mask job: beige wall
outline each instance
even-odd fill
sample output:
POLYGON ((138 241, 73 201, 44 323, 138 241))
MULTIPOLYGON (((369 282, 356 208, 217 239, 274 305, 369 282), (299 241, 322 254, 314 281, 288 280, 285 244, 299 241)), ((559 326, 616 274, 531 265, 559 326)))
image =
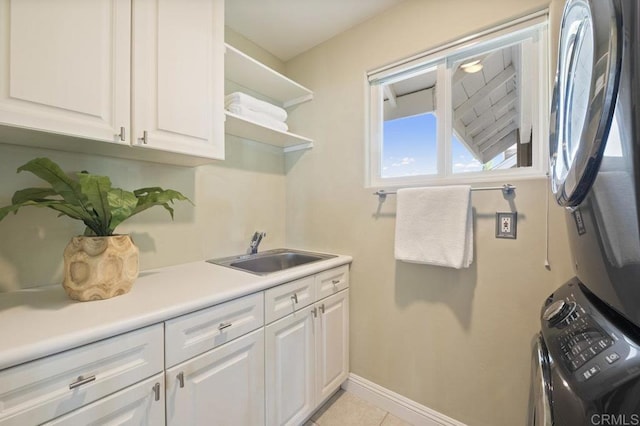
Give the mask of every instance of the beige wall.
MULTIPOLYGON (((263 248, 283 247, 285 239, 285 182, 283 151, 227 135, 226 142, 226 160, 209 165, 191 168, 29 148, 0 144, 0 207, 9 204, 13 192, 24 187, 41 185, 41 181, 27 172, 16 174, 16 168, 33 158, 46 156, 59 163, 66 172, 85 170, 110 176, 114 185, 126 189, 134 189, 147 186, 159 186, 179 190, 194 201, 196 208, 184 202, 176 204, 174 222, 163 208, 151 209, 126 222, 116 230, 120 233, 131 233, 141 252, 141 270, 215 257, 244 253, 253 232, 260 229, 267 232, 263 248)), ((24 208, 16 215, 10 215, 0 223, 0 292, 62 282, 62 251, 72 236, 83 232, 83 224, 65 217, 57 218, 55 212, 46 209, 24 208)), ((261 57, 275 67, 284 67, 276 58, 239 36, 232 37, 234 46, 261 57)))
POLYGON ((529 386, 531 339, 539 328, 538 312, 545 297, 572 275, 562 211, 552 203, 549 232, 553 237, 550 252, 551 271, 544 268, 547 183, 545 179, 518 181, 514 206, 519 215, 518 240, 494 239, 495 211, 509 211, 510 207, 500 192, 473 193, 475 259, 470 269, 458 270, 396 262, 393 256, 395 199, 391 197, 380 207, 372 189, 364 189, 365 71, 372 69, 517 16, 548 6, 544 1, 409 0, 390 10, 286 63, 289 76, 316 91, 314 101, 301 106, 291 116, 297 131, 316 139, 312 152, 287 156, 287 244, 353 255, 351 306, 351 371, 416 401, 470 425, 509 426, 525 424, 529 386))
POLYGON ((232 29, 228 27, 225 27, 225 42, 269 67, 281 73, 285 72, 285 64, 280 60, 269 52, 263 49, 242 35, 236 32, 232 29))
MULTIPOLYGON (((550 233, 555 236, 550 251, 551 271, 544 270, 546 181, 519 182, 514 204, 519 213, 518 240, 494 240, 494 212, 510 209, 500 193, 474 193, 475 260, 471 268, 461 271, 400 263, 393 261, 394 201, 391 197, 381 208, 369 189, 364 189, 364 74, 367 70, 489 26, 508 18, 546 6, 541 0, 457 0, 410 0, 291 61, 286 68, 290 76, 315 90, 316 101, 302 105, 292 113, 292 128, 317 140, 314 150, 283 155, 258 144, 227 137, 227 160, 196 169, 0 145, 0 205, 7 204, 14 190, 38 182, 27 173, 15 174, 16 168, 33 157, 45 155, 60 163, 65 170, 86 170, 110 175, 115 184, 129 189, 155 184, 180 190, 195 201, 196 209, 185 203, 177 205, 173 224, 162 209, 150 210, 118 229, 121 233, 131 232, 141 249, 142 270, 244 251, 250 234, 258 229, 267 231, 264 248, 286 245, 353 254, 351 309, 351 371, 470 425, 524 425, 529 378, 529 342, 538 327, 538 310, 544 297, 571 275, 563 221, 558 207, 551 210, 550 233)), ((83 231, 81 225, 46 210, 26 209, 0 223, 0 291, 60 282, 61 252, 71 236, 83 231)), ((280 70, 285 66, 232 31, 227 31, 228 42, 280 70)), ((552 2, 552 17, 558 13, 558 5, 552 2)))

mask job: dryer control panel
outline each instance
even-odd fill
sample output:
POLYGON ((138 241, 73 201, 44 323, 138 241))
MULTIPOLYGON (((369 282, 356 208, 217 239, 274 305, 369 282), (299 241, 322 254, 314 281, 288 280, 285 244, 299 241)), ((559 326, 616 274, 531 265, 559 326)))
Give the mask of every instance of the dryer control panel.
POLYGON ((555 362, 555 369, 576 392, 582 393, 584 397, 589 396, 594 397, 608 387, 625 382, 640 374, 640 345, 622 331, 617 324, 601 306, 591 299, 592 297, 576 278, 560 288, 548 298, 541 311, 541 331, 551 359, 555 362))
POLYGON ((560 349, 562 353, 562 358, 566 365, 571 371, 575 371, 604 350, 613 345, 613 339, 605 333, 603 329, 588 315, 582 307, 576 304, 576 308, 573 313, 564 320, 564 324, 557 325, 565 328, 556 337, 560 349))

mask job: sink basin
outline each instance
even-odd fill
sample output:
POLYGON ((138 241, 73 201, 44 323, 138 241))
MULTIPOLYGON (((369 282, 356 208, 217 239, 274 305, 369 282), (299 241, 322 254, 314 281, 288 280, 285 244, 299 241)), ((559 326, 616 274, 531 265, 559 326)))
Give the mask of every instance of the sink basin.
POLYGON ((335 255, 324 254, 285 249, 276 249, 260 253, 236 256, 218 259, 207 260, 207 262, 218 265, 232 268, 259 275, 264 275, 285 270, 299 266, 335 257, 335 255))

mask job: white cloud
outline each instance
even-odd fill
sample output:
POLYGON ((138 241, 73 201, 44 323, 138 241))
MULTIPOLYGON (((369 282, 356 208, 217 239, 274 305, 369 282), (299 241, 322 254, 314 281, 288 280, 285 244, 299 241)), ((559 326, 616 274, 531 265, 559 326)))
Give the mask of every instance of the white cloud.
POLYGON ((453 171, 456 172, 482 171, 482 164, 476 159, 474 159, 467 163, 455 163, 453 166, 453 171))
POLYGON ((415 158, 411 157, 403 157, 401 161, 396 163, 392 163, 391 167, 397 167, 409 165, 416 162, 415 158))

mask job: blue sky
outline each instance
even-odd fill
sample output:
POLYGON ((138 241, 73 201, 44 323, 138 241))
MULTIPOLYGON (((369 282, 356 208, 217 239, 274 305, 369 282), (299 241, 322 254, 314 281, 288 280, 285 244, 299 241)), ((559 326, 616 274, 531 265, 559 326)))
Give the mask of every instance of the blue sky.
MULTIPOLYGON (((385 121, 383 127, 382 178, 435 174, 437 170, 437 119, 434 114, 429 113, 415 116, 385 121)), ((474 158, 460 142, 454 137, 452 148, 453 173, 482 170, 482 164, 474 158)))

